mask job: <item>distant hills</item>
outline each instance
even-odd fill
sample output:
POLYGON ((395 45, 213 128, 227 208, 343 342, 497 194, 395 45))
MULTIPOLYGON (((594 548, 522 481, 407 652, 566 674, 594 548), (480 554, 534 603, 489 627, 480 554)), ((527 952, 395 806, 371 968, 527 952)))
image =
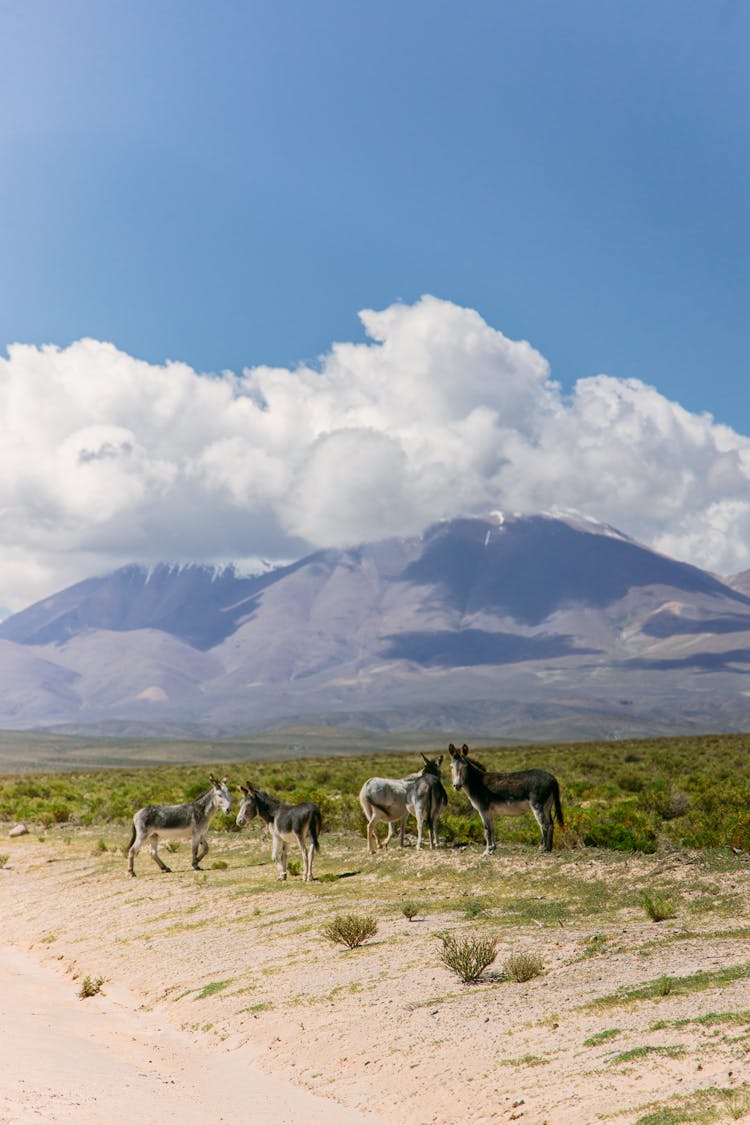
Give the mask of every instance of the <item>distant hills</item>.
POLYGON ((497 515, 442 522, 418 537, 377 541, 346 550, 317 551, 295 563, 252 576, 195 565, 127 566, 103 577, 87 579, 0 622, 0 727, 92 733, 220 737, 294 724, 339 725, 378 731, 435 731, 462 738, 535 739, 599 738, 750 729, 750 573, 725 580, 647 549, 611 528, 581 519, 497 515))

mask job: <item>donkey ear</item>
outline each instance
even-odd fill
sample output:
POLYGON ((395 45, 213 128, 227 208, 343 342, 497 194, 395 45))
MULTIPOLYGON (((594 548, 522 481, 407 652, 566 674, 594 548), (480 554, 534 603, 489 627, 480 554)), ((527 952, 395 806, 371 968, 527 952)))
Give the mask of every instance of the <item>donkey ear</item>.
POLYGON ((218 782, 216 778, 213 774, 214 773, 210 773, 209 776, 209 780, 212 785, 218 784, 218 782))
POLYGON ((246 795, 248 794, 248 789, 244 786, 240 784, 239 788, 238 786, 240 792, 246 795))
POLYGON ((455 745, 451 742, 449 745, 448 749, 450 754, 453 755, 456 753, 456 749, 455 745))
POLYGON ((442 764, 444 756, 444 755, 441 754, 438 758, 436 763, 439 769, 442 764))
POLYGON ((424 753, 425 752, 421 752, 421 757, 422 755, 423 760, 426 764, 430 764, 430 760, 428 758, 424 753))
POLYGON ((464 742, 461 752, 464 757, 468 756, 469 752, 469 748, 467 744, 465 743, 464 742))

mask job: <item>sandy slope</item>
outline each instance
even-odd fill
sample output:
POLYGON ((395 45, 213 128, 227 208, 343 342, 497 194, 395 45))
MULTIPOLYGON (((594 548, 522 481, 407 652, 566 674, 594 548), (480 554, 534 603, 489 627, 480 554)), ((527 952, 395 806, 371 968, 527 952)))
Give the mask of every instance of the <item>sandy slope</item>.
POLYGON ((1 1123, 88 1123, 177 1122, 200 1125, 207 1121, 229 1123, 258 1119, 288 1125, 304 1122, 346 1125, 358 1120, 378 1123, 375 1117, 361 1116, 286 1082, 255 1070, 241 1051, 229 1053, 205 1044, 171 1026, 164 1017, 141 1010, 131 991, 108 983, 105 993, 81 1001, 69 976, 16 949, 4 945, 0 949, 0 1019, 3 1025, 0 1118, 1 1123))
POLYGON ((121 1122, 141 1120, 355 1122, 370 1111, 391 1125, 456 1125, 460 1122, 637 1122, 656 1105, 691 1106, 696 1098, 719 1099, 723 1111, 711 1120, 750 1120, 750 974, 695 992, 592 1009, 592 1000, 664 975, 677 977, 750 963, 750 865, 744 856, 718 874, 693 856, 629 857, 565 850, 546 858, 522 848, 481 861, 475 849, 365 857, 360 840, 326 838, 317 872, 339 877, 307 887, 297 879, 279 886, 268 863, 268 841, 257 833, 215 840, 211 854, 229 865, 197 875, 189 870, 185 850, 173 857, 174 874, 162 876, 142 853, 136 880, 128 880, 121 854, 96 852, 93 836, 56 831, 6 842, 11 861, 0 873, 1 941, 12 949, 0 976, 4 1038, 0 1122, 121 1122), (641 886, 660 880, 684 889, 684 916, 656 926, 637 908, 615 910, 605 924, 537 922, 500 929, 499 966, 511 950, 541 953, 546 974, 521 985, 489 978, 476 987, 461 986, 437 958, 439 931, 468 929, 446 900, 446 887, 458 867, 480 893, 489 880, 506 880, 554 906, 553 880, 641 886), (356 903, 378 914, 377 939, 350 953, 321 939, 320 922, 356 903), (401 874, 404 895, 418 893, 427 910, 418 922, 406 922, 384 890, 385 863, 401 874), (77 993, 82 975, 106 977, 105 995, 81 1001, 77 993))

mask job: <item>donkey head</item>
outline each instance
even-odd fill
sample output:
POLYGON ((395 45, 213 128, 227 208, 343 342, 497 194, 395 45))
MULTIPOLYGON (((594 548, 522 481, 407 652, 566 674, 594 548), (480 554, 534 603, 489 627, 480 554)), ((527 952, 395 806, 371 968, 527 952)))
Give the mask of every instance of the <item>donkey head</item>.
POLYGON ((256 796, 256 792, 249 781, 246 786, 240 786, 240 790, 242 797, 240 807, 236 819, 236 825, 241 828, 258 814, 256 796))
POLYGON ((422 771, 422 775, 430 775, 439 778, 441 777, 440 770, 443 759, 443 755, 440 755, 436 760, 428 758, 423 752, 422 757, 425 764, 422 771))
POLYGON ((459 752, 452 742, 449 746, 449 751, 451 759, 451 777, 453 786, 456 790, 460 790, 466 781, 469 767, 468 752, 468 747, 465 743, 459 752))
POLYGON ((231 808, 231 797, 228 787, 228 780, 226 776, 220 780, 216 778, 213 774, 209 774, 209 778, 213 793, 215 803, 224 813, 228 813, 231 808))

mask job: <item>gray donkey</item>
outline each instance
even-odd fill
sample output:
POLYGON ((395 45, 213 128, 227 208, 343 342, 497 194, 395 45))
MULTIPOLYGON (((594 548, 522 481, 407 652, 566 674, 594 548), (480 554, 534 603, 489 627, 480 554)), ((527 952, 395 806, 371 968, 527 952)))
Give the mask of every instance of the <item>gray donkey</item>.
POLYGON ((482 820, 486 843, 485 856, 495 851, 494 813, 515 816, 531 811, 538 822, 542 837, 542 849, 547 852, 552 851, 554 828, 553 812, 558 824, 563 828, 564 822, 558 780, 551 774, 539 768, 508 773, 490 771, 469 756, 469 748, 465 743, 460 751, 451 743, 449 747, 453 785, 456 790, 464 789, 470 801, 482 820))
POLYGON ((220 781, 210 774, 210 789, 195 800, 181 804, 148 805, 140 809, 133 817, 133 829, 128 851, 128 874, 135 876, 134 861, 142 845, 148 840, 152 857, 163 873, 172 870, 161 860, 157 849, 160 838, 177 838, 192 837, 192 868, 200 871, 199 864, 209 850, 206 834, 210 821, 218 808, 227 814, 231 807, 231 798, 228 790, 226 777, 220 781))
POLYGON ((319 848, 318 836, 322 827, 322 818, 318 808, 313 802, 304 802, 294 805, 284 804, 263 791, 256 789, 248 782, 246 787, 240 786, 242 800, 236 819, 237 826, 241 828, 257 815, 269 826, 272 837, 272 861, 277 864, 280 881, 287 879, 287 844, 295 840, 303 857, 303 881, 313 881, 312 867, 314 854, 319 848))
POLYGON ((403 848, 406 820, 410 813, 416 817, 418 829, 418 849, 422 846, 424 823, 428 825, 431 848, 437 846, 437 828, 439 816, 447 804, 447 795, 440 778, 440 768, 443 759, 442 755, 435 761, 422 754, 424 765, 422 771, 400 779, 373 777, 364 782, 359 794, 359 800, 367 821, 367 847, 373 854, 377 847, 387 847, 393 834, 393 824, 401 820, 400 843, 403 848), (377 822, 387 822, 388 830, 384 843, 379 840, 376 829, 377 822))

